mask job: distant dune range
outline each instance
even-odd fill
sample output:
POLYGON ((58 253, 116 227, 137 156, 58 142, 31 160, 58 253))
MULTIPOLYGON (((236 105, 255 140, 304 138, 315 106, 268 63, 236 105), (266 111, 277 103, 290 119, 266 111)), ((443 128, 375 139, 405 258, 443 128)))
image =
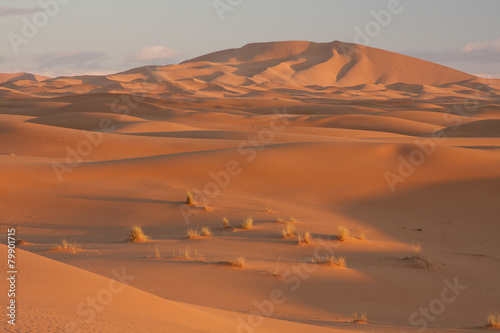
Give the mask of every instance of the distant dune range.
MULTIPOLYGON (((296 41, 259 43, 204 55, 176 65, 142 67, 111 75, 49 78, 27 73, 0 74, 0 233, 16 226, 17 237, 32 243, 19 252, 19 331, 0 325, 5 332, 62 332, 73 323, 84 332, 247 332, 241 325, 253 311, 271 317, 252 328, 256 332, 413 332, 420 328, 409 316, 440 296, 446 282, 456 279, 468 287, 429 324, 433 332, 476 332, 490 311, 499 311, 500 277, 500 80, 485 79, 422 60, 366 46, 339 42, 319 43, 296 41), (89 297, 95 297, 123 267, 134 277, 89 323, 76 309, 89 297), (301 268, 300 261, 310 262, 318 245, 346 257, 346 269, 310 264, 314 271, 301 277, 296 291, 286 279, 271 274, 301 268), (311 232, 315 246, 297 246, 297 238, 280 238, 284 224, 276 221, 294 216, 299 232, 311 232), (206 190, 208 183, 218 191, 208 202, 185 207, 186 191, 206 190), (139 244, 126 243, 128 226, 140 225, 153 240, 139 244), (187 241, 186 228, 210 226, 214 237, 187 241), (83 250, 76 254, 48 250, 64 239, 78 242, 83 250), (260 306, 274 290, 281 290, 286 299, 267 313, 260 306), (235 226, 252 216, 256 228, 248 231, 221 229, 223 216, 235 226), (327 239, 336 234, 338 225, 348 226, 352 237, 346 242, 327 239), (231 268, 221 264, 238 255, 246 259, 247 269, 231 268), (422 261, 404 260, 418 241, 423 246, 422 261), (203 254, 204 261, 178 259, 178 253, 187 250, 203 254), (353 312, 366 313, 368 324, 351 324, 353 312), (236 163, 239 171, 226 182, 228 163, 236 163), (157 247, 162 257, 148 260, 157 247)), ((6 270, 5 248, 2 244, 0 267, 6 270)))

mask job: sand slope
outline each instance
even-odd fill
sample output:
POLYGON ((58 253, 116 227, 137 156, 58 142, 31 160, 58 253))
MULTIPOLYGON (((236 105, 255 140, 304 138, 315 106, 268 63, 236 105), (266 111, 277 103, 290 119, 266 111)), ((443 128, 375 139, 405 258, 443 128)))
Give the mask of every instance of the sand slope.
POLYGON ((287 301, 274 307, 264 325, 254 332, 331 332, 335 331, 414 332, 423 326, 413 314, 440 297, 447 282, 456 280, 467 287, 432 320, 425 321, 429 332, 479 332, 488 312, 498 311, 499 290, 499 206, 500 194, 499 81, 483 79, 431 63, 382 50, 342 42, 316 43, 298 41, 251 44, 198 57, 178 65, 142 67, 111 75, 40 79, 23 73, 0 75, 0 233, 16 226, 17 237, 33 243, 20 250, 20 332, 62 331, 69 321, 77 323, 84 332, 237 332, 238 317, 248 318, 276 290, 282 291, 287 301), (135 278, 87 325, 76 312, 77 306, 110 284, 114 271, 124 269, 135 278), (313 258, 318 252, 346 257, 346 268, 316 264, 313 258), (140 244, 125 243, 128 227, 140 224, 151 240, 140 244), (64 240, 78 242, 83 251, 75 253, 49 250, 64 240), (212 237, 187 240, 187 228, 211 227, 212 237), (340 224, 350 229, 350 237, 343 243, 334 237, 340 224), (246 269, 231 268, 226 263, 241 255, 246 260, 246 269), (298 245, 298 233, 310 232, 314 240, 312 245, 298 245), (254 219, 254 229, 245 231, 238 227, 248 216, 254 219), (286 239, 281 236, 287 224, 295 226, 296 234, 286 239), (367 324, 352 323, 354 312, 367 315, 367 324), (185 206, 186 190, 194 192, 196 205, 185 206), (421 258, 412 258, 412 243, 423 247, 421 258), (234 228, 222 229, 222 218, 227 217, 234 228), (157 248, 160 258, 151 258, 157 248))

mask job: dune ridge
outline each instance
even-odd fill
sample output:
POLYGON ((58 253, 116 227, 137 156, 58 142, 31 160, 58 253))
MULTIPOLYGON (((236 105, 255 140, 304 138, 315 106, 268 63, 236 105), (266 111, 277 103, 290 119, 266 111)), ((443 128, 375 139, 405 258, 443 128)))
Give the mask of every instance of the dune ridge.
MULTIPOLYGON (((197 57, 176 65, 138 67, 116 74, 47 78, 25 73, 0 74, 0 233, 15 226, 17 238, 26 241, 19 247, 19 329, 15 330, 0 323, 3 332, 62 332, 73 322, 83 332, 238 332, 239 320, 258 312, 278 289, 287 300, 275 305, 255 332, 417 332, 424 323, 431 332, 481 332, 486 313, 495 311, 500 291, 498 224, 500 192, 500 80, 486 80, 436 64, 374 48, 341 42, 321 43, 294 41, 250 44, 197 57), (79 305, 108 286, 122 268, 134 277, 89 324, 76 311, 79 305), (454 281, 466 287, 430 322, 417 312, 438 303, 445 287, 454 281), (127 243, 128 229, 138 224, 149 238, 146 242, 127 243), (80 251, 50 250, 63 241, 79 245, 80 251), (346 226, 350 235, 342 241, 337 239, 338 226, 346 226), (205 230, 205 236, 188 239, 188 229, 205 230), (228 265, 242 256, 244 269, 228 265), (192 205, 185 204, 188 190, 194 194, 192 205), (366 322, 354 321, 355 315, 366 314, 366 322), (332 263, 344 257, 345 268, 332 263), (241 227, 251 217, 252 227, 241 227)), ((5 270, 5 245, 0 245, 0 267, 5 270)))

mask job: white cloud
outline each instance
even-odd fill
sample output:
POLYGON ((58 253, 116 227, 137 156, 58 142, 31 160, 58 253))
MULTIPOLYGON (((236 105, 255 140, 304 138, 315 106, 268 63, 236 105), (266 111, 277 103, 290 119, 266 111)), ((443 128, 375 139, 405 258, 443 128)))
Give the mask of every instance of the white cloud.
POLYGON ((170 62, 178 60, 184 56, 182 53, 174 49, 173 49, 158 45, 159 46, 154 46, 146 47, 142 49, 127 56, 127 62, 142 63, 150 63, 157 62, 154 64, 158 64, 166 62, 170 62))
POLYGON ((31 8, 23 8, 4 6, 0 6, 0 17, 29 14, 38 12, 43 11, 43 9, 39 7, 31 8))
POLYGON ((500 39, 497 40, 488 42, 473 42, 468 44, 459 51, 465 53, 466 53, 482 51, 485 52, 489 52, 500 53, 500 39))

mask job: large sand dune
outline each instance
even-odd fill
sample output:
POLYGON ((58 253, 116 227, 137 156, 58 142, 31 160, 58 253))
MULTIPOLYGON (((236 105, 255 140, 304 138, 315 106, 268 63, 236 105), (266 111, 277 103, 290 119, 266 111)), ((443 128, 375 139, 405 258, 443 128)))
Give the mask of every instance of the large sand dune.
MULTIPOLYGON (((251 44, 206 55, 175 65, 137 68, 113 75, 46 78, 24 73, 0 75, 0 233, 15 226, 17 237, 31 243, 18 250, 19 284, 17 330, 0 323, 2 332, 79 332, 103 332, 415 332, 426 324, 429 332, 481 332, 487 313, 499 311, 500 213, 500 81, 487 80, 421 60, 369 47, 339 42, 317 43, 296 41, 251 44), (107 288, 122 268, 133 277, 127 285, 115 284, 119 292, 89 323, 77 311, 79 305, 107 288), (332 253, 346 258, 346 268, 315 264, 314 255, 332 253), (299 233, 311 232, 313 245, 298 245, 297 237, 282 238, 282 229, 291 223, 299 233), (129 226, 141 225, 151 240, 138 244, 125 242, 129 226), (205 226, 212 228, 213 237, 187 240, 185 230, 205 226), (254 219, 254 229, 221 228, 224 216, 236 227, 248 216, 254 219), (64 239, 78 242, 81 252, 50 250, 64 239), (428 320, 418 310, 442 304, 445 308, 428 320), (338 225, 349 227, 351 236, 343 243, 335 238, 338 225), (246 259, 246 269, 233 268, 225 263, 240 255, 246 259), (368 323, 352 323, 353 313, 366 313, 368 323), (184 205, 187 190, 195 193, 195 206, 184 205), (412 257, 412 243, 422 245, 421 257, 412 257), (277 292, 282 294, 281 301, 263 309, 277 292), (178 256, 188 250, 191 260, 178 256), (454 300, 442 302, 443 293, 454 300), (464 287, 451 290, 450 283, 464 287), (159 258, 151 257, 158 248, 159 258)), ((6 271, 5 246, 1 245, 1 268, 6 271)))

